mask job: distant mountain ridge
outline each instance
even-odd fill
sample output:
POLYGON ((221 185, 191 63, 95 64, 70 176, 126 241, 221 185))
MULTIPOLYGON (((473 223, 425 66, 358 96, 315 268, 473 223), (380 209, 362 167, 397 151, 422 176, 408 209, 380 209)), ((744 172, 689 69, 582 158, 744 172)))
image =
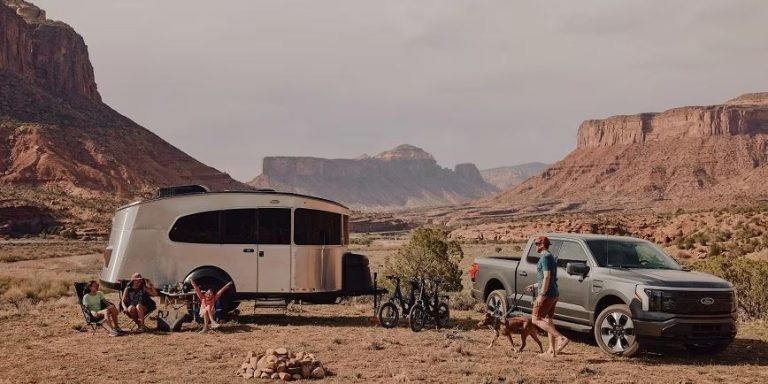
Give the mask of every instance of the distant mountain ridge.
POLYGON ((499 167, 483 170, 480 171, 480 172, 484 180, 502 190, 507 189, 519 184, 533 176, 537 176, 549 166, 548 164, 537 162, 533 162, 512 166, 499 167))
POLYGON ((333 199, 362 210, 382 210, 453 204, 486 197, 498 191, 496 187, 484 181, 476 165, 467 163, 458 165, 452 170, 440 167, 432 155, 420 148, 409 145, 402 145, 371 157, 365 156, 355 159, 328 159, 308 157, 266 157, 263 161, 263 173, 248 183, 252 186, 314 195, 333 199))

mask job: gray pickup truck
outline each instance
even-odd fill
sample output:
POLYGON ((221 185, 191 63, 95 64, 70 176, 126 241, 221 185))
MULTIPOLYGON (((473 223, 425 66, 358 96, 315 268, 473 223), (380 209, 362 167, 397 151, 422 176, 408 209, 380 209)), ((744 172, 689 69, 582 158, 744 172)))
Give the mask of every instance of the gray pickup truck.
MULTIPOLYGON (((616 355, 630 356, 637 352, 641 345, 662 344, 682 345, 694 352, 715 353, 722 351, 734 340, 736 333, 736 295, 732 284, 717 277, 683 268, 651 242, 630 237, 578 234, 550 234, 551 251, 556 258, 558 266, 557 281, 560 297, 556 307, 554 322, 557 326, 581 332, 592 332, 599 347, 605 352, 616 355)), ((505 313, 531 313, 533 296, 524 292, 525 287, 535 283, 539 255, 530 239, 520 258, 497 257, 477 258, 469 273, 473 283, 472 296, 486 303, 487 310, 498 314, 505 313)))

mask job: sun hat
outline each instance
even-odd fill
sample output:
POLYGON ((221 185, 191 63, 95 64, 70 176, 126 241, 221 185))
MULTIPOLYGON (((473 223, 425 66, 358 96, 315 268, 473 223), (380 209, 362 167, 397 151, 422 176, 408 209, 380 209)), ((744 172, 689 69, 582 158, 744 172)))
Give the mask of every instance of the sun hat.
POLYGON ((141 274, 137 272, 138 273, 133 273, 130 280, 132 281, 139 280, 143 280, 143 278, 141 274))

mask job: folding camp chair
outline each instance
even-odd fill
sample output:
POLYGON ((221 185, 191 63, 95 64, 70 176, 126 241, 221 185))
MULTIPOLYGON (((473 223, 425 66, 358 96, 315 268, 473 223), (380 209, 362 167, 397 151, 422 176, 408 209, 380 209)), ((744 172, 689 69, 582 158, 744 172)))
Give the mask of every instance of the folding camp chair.
MULTIPOLYGON (((123 305, 123 300, 122 300, 125 289, 130 285, 130 280, 119 280, 119 289, 118 310, 119 312, 127 315, 125 312, 126 309, 123 305)), ((147 309, 144 318, 144 322, 146 326, 146 320, 152 312, 156 310, 157 306, 154 300, 153 300, 147 295, 145 297, 144 304, 147 309)), ((138 326, 131 318, 129 330, 133 330, 138 326)))
POLYGON ((103 324, 106 320, 106 316, 101 318, 94 316, 88 308, 84 305, 82 301, 88 287, 88 282, 74 282, 74 287, 78 300, 78 305, 80 308, 84 318, 86 324, 92 328, 94 334, 99 326, 109 333, 110 330, 103 324))

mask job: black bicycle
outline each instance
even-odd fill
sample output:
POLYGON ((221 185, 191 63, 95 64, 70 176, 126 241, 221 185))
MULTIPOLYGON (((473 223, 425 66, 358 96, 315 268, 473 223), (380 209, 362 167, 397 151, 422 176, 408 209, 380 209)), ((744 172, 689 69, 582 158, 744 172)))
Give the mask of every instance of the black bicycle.
POLYGON ((395 288, 393 293, 390 297, 388 302, 382 304, 378 312, 378 318, 381 325, 385 328, 392 328, 398 325, 400 314, 408 314, 416 301, 416 295, 419 288, 419 279, 415 278, 409 278, 410 292, 407 300, 404 299, 401 287, 401 276, 395 276, 391 275, 385 277, 394 281, 395 288))
POLYGON ((447 303, 448 295, 439 295, 439 288, 442 280, 435 278, 420 278, 420 288, 416 302, 412 307, 409 314, 409 325, 412 331, 417 332, 421 331, 427 323, 433 323, 437 328, 443 328, 447 326, 449 319, 449 308, 447 303), (432 291, 428 293, 426 288, 428 282, 432 291))

